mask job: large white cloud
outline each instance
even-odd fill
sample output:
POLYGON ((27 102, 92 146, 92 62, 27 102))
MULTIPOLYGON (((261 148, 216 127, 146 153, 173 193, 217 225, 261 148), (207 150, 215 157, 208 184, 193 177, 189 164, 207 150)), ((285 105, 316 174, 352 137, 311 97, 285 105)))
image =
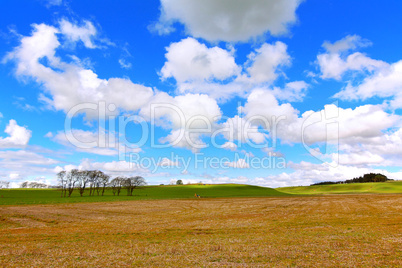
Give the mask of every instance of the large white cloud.
POLYGON ((382 136, 386 130, 399 124, 401 120, 400 116, 388 113, 384 111, 384 106, 380 105, 366 105, 360 106, 354 109, 349 108, 345 109, 339 107, 334 104, 326 105, 322 111, 306 111, 300 117, 298 110, 288 103, 280 104, 271 91, 263 89, 255 89, 249 96, 246 103, 241 109, 245 120, 253 119, 253 126, 260 126, 270 132, 270 139, 280 138, 282 142, 288 143, 297 143, 304 142, 307 144, 311 144, 319 142, 331 142, 339 140, 346 142, 350 140, 378 137, 382 136))
POLYGON ((394 109, 402 109, 402 61, 398 61, 398 62, 391 64, 387 68, 383 68, 379 71, 372 75, 365 78, 360 84, 356 85, 350 83, 341 91, 334 96, 346 100, 365 100, 377 96, 383 98, 391 98, 390 107, 394 109))
MULTIPOLYGON (((207 94, 211 97, 220 101, 225 101, 235 96, 246 97, 249 92, 257 86, 271 87, 278 77, 282 72, 283 67, 291 65, 291 59, 287 52, 287 46, 283 43, 278 41, 272 44, 264 43, 248 55, 244 66, 237 65, 235 61, 233 48, 229 49, 223 49, 217 46, 209 47, 192 38, 188 38, 172 44, 167 48, 166 61, 160 73, 162 79, 173 77, 176 81, 177 90, 179 94, 188 93, 196 93, 207 94)), ((304 96, 308 85, 302 81, 295 81, 286 83, 285 88, 276 87, 272 88, 276 95, 283 100, 300 101, 304 96)))
POLYGON ((288 26, 296 21, 296 16, 295 12, 301 1, 299 0, 222 0, 221 1, 211 0, 197 1, 199 0, 161 0, 161 16, 158 23, 153 27, 161 33, 167 33, 173 30, 172 25, 175 21, 179 21, 185 25, 187 30, 192 36, 203 38, 210 41, 217 41, 219 40, 232 42, 241 41, 246 41, 251 38, 254 38, 268 32, 273 35, 279 35, 287 32, 288 26))
POLYGON ((161 71, 162 78, 174 77, 178 82, 182 82, 196 80, 209 80, 214 79, 223 80, 238 74, 240 72, 240 68, 236 64, 233 55, 228 51, 215 46, 216 47, 209 48, 205 45, 192 38, 188 38, 176 43, 172 43, 167 49, 167 52, 165 56, 167 60, 161 71))
POLYGON ((341 80, 344 74, 350 71, 354 71, 361 72, 365 71, 371 73, 375 71, 387 68, 388 64, 382 61, 369 58, 366 55, 359 52, 350 53, 350 51, 360 47, 369 46, 371 43, 356 35, 350 35, 334 43, 325 42, 323 45, 327 52, 318 55, 317 60, 321 73, 321 78, 326 79, 332 78, 334 79, 341 80))
POLYGON ((0 148, 22 147, 27 145, 31 137, 32 133, 30 130, 25 127, 21 126, 18 125, 16 121, 12 119, 7 126, 4 132, 8 134, 9 136, 4 138, 0 137, 0 148))
MULTIPOLYGON (((99 107, 87 104, 97 104, 104 101, 107 113, 117 113, 121 110, 132 112, 141 111, 141 115, 145 115, 150 121, 150 105, 158 103, 169 104, 177 110, 168 109, 158 109, 154 116, 157 124, 177 130, 182 129, 187 132, 192 128, 196 128, 200 121, 194 121, 192 126, 186 127, 183 123, 195 116, 200 116, 212 122, 218 121, 221 112, 215 100, 206 95, 194 94, 189 94, 173 97, 167 94, 142 85, 136 84, 125 78, 116 78, 102 79, 92 70, 73 63, 66 63, 56 56, 56 52, 62 46, 58 37, 58 33, 65 34, 74 41, 81 40, 88 46, 92 48, 89 37, 93 37, 88 25, 83 28, 62 20, 61 25, 68 25, 67 29, 59 29, 44 24, 32 25, 34 29, 31 36, 22 37, 20 45, 7 55, 6 60, 14 60, 17 64, 16 75, 25 76, 32 78, 43 85, 45 91, 40 100, 47 102, 49 106, 67 113, 73 108, 77 110, 76 114, 70 114, 73 116, 81 112, 86 114, 87 118, 93 118, 97 116, 99 107), (111 104, 117 109, 108 111, 111 104), (186 121, 180 123, 182 114, 186 121), (47 59, 47 65, 44 65, 42 59, 47 59)), ((201 49, 203 56, 210 57, 212 62, 221 59, 223 63, 216 66, 199 67, 206 72, 200 78, 216 77, 220 79, 238 71, 233 58, 228 52, 217 48, 209 49, 192 39, 187 39, 184 43, 188 42, 200 44, 197 49, 201 49), (229 71, 220 73, 222 65, 227 63, 232 64, 229 71)), ((175 75, 181 71, 175 67, 166 67, 175 75)), ((111 151, 98 149, 96 153, 111 155, 111 151)), ((193 78, 190 76, 183 79, 193 78)))

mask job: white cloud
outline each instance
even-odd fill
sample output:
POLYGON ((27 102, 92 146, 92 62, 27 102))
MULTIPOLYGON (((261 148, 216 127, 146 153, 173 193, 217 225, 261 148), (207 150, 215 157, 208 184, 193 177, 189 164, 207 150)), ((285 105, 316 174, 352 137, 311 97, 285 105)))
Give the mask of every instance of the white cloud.
POLYGON ((0 151, 0 159, 2 159, 3 166, 5 161, 9 161, 9 165, 13 160, 15 163, 15 165, 39 165, 43 166, 50 165, 58 163, 59 162, 53 159, 43 157, 43 156, 30 151, 24 150, 12 151, 9 150, 5 151, 0 151))
POLYGON ((325 41, 322 46, 330 53, 341 53, 347 51, 352 50, 363 47, 371 46, 371 42, 368 40, 364 39, 357 35, 349 35, 338 41, 331 43, 329 41, 325 41))
POLYGON ((228 118, 225 122, 220 125, 219 133, 223 135, 225 139, 227 139, 230 143, 228 144, 234 143, 234 141, 239 141, 243 143, 259 144, 263 144, 267 139, 267 135, 259 131, 258 126, 252 124, 256 122, 247 120, 237 115, 232 118, 228 118))
POLYGON ((274 45, 264 43, 260 48, 248 55, 249 61, 247 64, 251 66, 246 69, 250 76, 249 78, 253 83, 257 83, 272 82, 276 79, 278 75, 278 71, 279 67, 284 66, 290 65, 290 57, 287 53, 287 47, 283 42, 277 41, 274 45))
MULTIPOLYGON (((19 76, 27 76, 44 85, 46 95, 42 95, 41 99, 49 104, 49 106, 67 112, 73 107, 78 104, 87 103, 98 103, 103 100, 108 104, 115 104, 119 108, 126 110, 133 111, 137 110, 147 103, 154 94, 152 89, 141 85, 132 83, 130 80, 121 78, 99 79, 96 73, 89 69, 85 69, 78 65, 70 64, 63 62, 59 58, 55 56, 56 50, 60 47, 60 43, 57 37, 58 29, 44 24, 33 25, 34 30, 31 36, 23 37, 20 45, 7 55, 6 60, 15 60, 17 64, 16 74, 19 76), (49 66, 44 65, 39 61, 44 58, 48 59, 49 66)), ((91 110, 83 110, 80 112, 86 112, 89 117, 97 115, 97 111, 91 110)))
MULTIPOLYGON (((12 187, 18 187, 18 184, 23 181, 28 179, 30 177, 34 177, 38 175, 48 175, 53 176, 53 166, 60 162, 54 159, 48 158, 40 154, 27 150, 19 150, 15 151, 11 150, 0 151, 0 177, 8 177, 11 182, 12 180, 12 187)), ((56 183, 50 181, 47 183, 56 183)))
POLYGON ((158 166, 163 167, 177 167, 179 166, 179 162, 170 160, 169 158, 162 158, 162 160, 157 163, 158 166))
MULTIPOLYGON (((282 68, 290 65, 291 59, 287 52, 287 46, 281 42, 277 42, 273 44, 264 43, 263 45, 248 55, 248 59, 243 66, 237 65, 234 58, 234 49, 225 50, 216 46, 209 48, 205 45, 192 38, 188 38, 172 44, 167 48, 166 61, 160 72, 161 79, 166 79, 172 76, 176 81, 177 93, 191 93, 206 94, 215 99, 221 102, 226 101, 235 96, 246 97, 249 92, 256 87, 270 87, 275 80, 282 74, 282 68)), ((286 82, 284 88, 278 87, 272 87, 271 91, 281 100, 300 101, 304 98, 309 85, 303 81, 286 82)))
POLYGON ((241 158, 236 161, 230 162, 225 162, 224 165, 229 167, 242 169, 246 168, 250 168, 250 167, 246 160, 241 158))
POLYGON ((110 175, 117 176, 122 176, 139 175, 148 174, 149 170, 135 163, 124 161, 99 162, 93 162, 87 159, 84 159, 79 166, 80 169, 89 170, 100 170, 110 175))
POLYGON ((121 67, 122 68, 126 69, 130 69, 132 66, 133 65, 129 62, 126 62, 126 60, 121 58, 122 59, 118 59, 120 60, 118 61, 121 67))
POLYGON ((195 37, 200 37, 210 41, 247 41, 248 39, 257 37, 267 32, 273 35, 279 35, 287 32, 288 26, 296 21, 296 16, 295 12, 301 1, 297 0, 251 0, 247 1, 239 0, 220 0, 222 1, 208 0, 201 1, 193 0, 161 0, 161 16, 158 23, 155 24, 153 28, 161 34, 170 33, 173 29, 172 23, 176 21, 183 23, 190 34, 195 37))
POLYGON ((302 142, 302 136, 307 144, 313 144, 319 142, 332 142, 339 139, 344 142, 354 140, 358 138, 362 139, 382 136, 384 131, 399 124, 401 120, 400 116, 385 112, 383 105, 365 105, 354 108, 343 109, 333 104, 329 105, 325 105, 323 110, 315 112, 313 111, 306 111, 299 117, 299 111, 292 107, 289 103, 279 104, 272 92, 262 89, 255 89, 249 96, 244 106, 240 108, 241 112, 245 114, 243 120, 250 121, 251 118, 260 118, 260 120, 253 120, 251 126, 257 127, 259 126, 268 131, 273 143, 277 137, 283 142, 288 143, 298 143, 302 142))
POLYGON ((140 114, 146 118, 151 118, 151 105, 154 104, 154 123, 159 126, 172 130, 168 136, 161 139, 161 142, 170 144, 176 147, 187 148, 193 151, 197 151, 205 145, 200 138, 204 135, 203 130, 206 130, 205 136, 212 131, 207 131, 212 128, 221 117, 222 113, 216 101, 206 95, 196 94, 188 94, 180 96, 172 97, 160 91, 147 106, 140 110, 140 114))
POLYGON ((272 94, 279 100, 285 101, 294 102, 302 101, 306 95, 309 87, 309 86, 310 85, 303 81, 295 81, 287 83, 286 83, 284 88, 274 87, 271 90, 272 94))
POLYGON ((5 132, 10 136, 3 138, 0 137, 0 148, 22 147, 27 145, 31 137, 32 133, 32 132, 25 127, 19 126, 16 121, 12 119, 7 126, 5 130, 5 132))
POLYGON ((189 37, 167 47, 167 52, 165 56, 167 60, 161 71, 162 78, 174 77, 179 83, 189 81, 198 80, 210 80, 214 79, 223 80, 233 76, 239 73, 240 69, 236 64, 233 55, 229 52, 218 47, 208 48, 194 39, 189 37))
POLYGON ((371 73, 388 67, 388 64, 382 61, 372 59, 361 53, 357 52, 350 54, 350 51, 361 47, 365 47, 371 45, 370 41, 362 39, 360 36, 355 35, 351 36, 350 35, 332 44, 327 41, 322 45, 326 50, 326 52, 317 56, 317 62, 320 68, 321 74, 321 78, 326 79, 332 78, 334 79, 341 80, 343 75, 349 71, 361 72, 365 71, 371 73))
POLYGON ((321 78, 326 79, 331 78, 335 79, 340 80, 345 73, 349 71, 360 71, 358 72, 366 71, 371 72, 387 67, 387 63, 377 60, 372 59, 359 52, 356 52, 343 59, 339 54, 321 54, 317 56, 318 63, 320 67, 322 73, 321 78))
POLYGON ((391 97, 392 99, 390 103, 390 106, 395 109, 399 109, 402 108, 402 60, 390 65, 386 68, 382 68, 381 70, 374 74, 365 78, 360 84, 354 86, 350 82, 346 87, 346 88, 335 95, 334 97, 347 100, 359 100, 357 99, 365 100, 369 98, 377 96, 382 98, 386 98, 391 97))
POLYGON ((93 40, 97 33, 97 31, 93 24, 89 21, 84 21, 84 25, 80 26, 79 26, 68 21, 64 19, 63 19, 59 22, 60 26, 60 31, 71 43, 75 43, 79 41, 82 41, 84 45, 88 48, 93 48, 91 49, 98 47, 94 44, 93 40))
POLYGON ((222 148, 232 151, 236 151, 237 149, 237 145, 235 143, 228 141, 229 142, 225 142, 222 146, 222 148))
POLYGON ((110 137, 116 133, 103 132, 99 133, 99 132, 86 131, 78 129, 72 129, 71 131, 72 137, 67 138, 67 135, 65 131, 60 131, 55 135, 51 137, 54 141, 67 147, 73 148, 75 151, 80 152, 100 155, 109 156, 115 156, 120 154, 131 153, 138 153, 143 150, 140 148, 135 148, 132 146, 129 147, 124 145, 123 143, 119 143, 119 137, 114 136, 113 138, 110 137), (108 142, 113 141, 115 142, 108 142))

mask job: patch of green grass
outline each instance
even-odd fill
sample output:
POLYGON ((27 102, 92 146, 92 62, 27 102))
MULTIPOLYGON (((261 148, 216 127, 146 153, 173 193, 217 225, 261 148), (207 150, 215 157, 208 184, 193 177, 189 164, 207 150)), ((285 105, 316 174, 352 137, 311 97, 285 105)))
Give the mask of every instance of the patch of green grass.
POLYGON ((67 203, 90 202, 108 202, 115 201, 138 200, 173 199, 179 199, 194 198, 195 193, 201 196, 201 198, 236 197, 254 197, 277 196, 288 196, 289 194, 281 192, 271 188, 246 185, 228 184, 220 185, 198 185, 148 186, 135 189, 132 196, 126 196, 126 189, 122 189, 120 196, 114 196, 111 190, 107 189, 104 196, 98 196, 95 192, 95 196, 88 196, 89 191, 85 192, 83 197, 79 196, 78 190, 74 190, 72 197, 60 198, 61 191, 54 189, 10 189, 0 190, 0 205, 44 204, 67 203))
POLYGON ((325 185, 307 186, 291 187, 287 187, 275 188, 280 192, 292 194, 309 194, 307 195, 316 194, 337 194, 372 193, 402 193, 402 181, 389 181, 391 182, 373 183, 363 183, 343 184, 325 185))

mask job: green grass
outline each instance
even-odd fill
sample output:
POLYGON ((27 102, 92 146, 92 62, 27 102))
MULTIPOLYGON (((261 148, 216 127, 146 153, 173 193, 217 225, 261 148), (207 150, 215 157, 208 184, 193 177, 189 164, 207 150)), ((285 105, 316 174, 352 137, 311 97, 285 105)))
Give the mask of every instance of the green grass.
POLYGON ((374 183, 361 183, 345 184, 325 185, 309 186, 289 187, 275 188, 280 192, 292 194, 309 194, 307 195, 316 194, 343 194, 366 193, 402 193, 402 181, 390 181, 392 182, 374 183))
POLYGON ((119 196, 113 196, 111 189, 107 189, 104 196, 88 196, 88 191, 81 197, 76 189, 70 198, 60 198, 60 190, 50 189, 10 189, 0 190, 0 205, 44 204, 66 203, 89 202, 109 202, 114 201, 139 200, 174 199, 196 198, 194 196, 195 192, 203 198, 234 197, 254 197, 277 196, 289 196, 289 194, 277 191, 276 189, 248 185, 228 184, 221 185, 203 185, 161 186, 148 186, 135 189, 132 196, 127 196, 124 188, 119 196))

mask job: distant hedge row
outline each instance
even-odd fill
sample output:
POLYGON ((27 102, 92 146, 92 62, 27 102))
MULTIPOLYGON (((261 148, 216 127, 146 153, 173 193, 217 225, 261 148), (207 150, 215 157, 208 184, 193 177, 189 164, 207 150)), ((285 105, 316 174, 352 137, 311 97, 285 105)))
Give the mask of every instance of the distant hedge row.
POLYGON ((329 181, 321 182, 313 184, 311 184, 311 186, 318 185, 325 185, 340 184, 359 183, 378 182, 394 181, 392 179, 388 179, 385 175, 378 173, 370 173, 359 177, 348 180, 342 181, 335 181, 337 182, 329 181))

